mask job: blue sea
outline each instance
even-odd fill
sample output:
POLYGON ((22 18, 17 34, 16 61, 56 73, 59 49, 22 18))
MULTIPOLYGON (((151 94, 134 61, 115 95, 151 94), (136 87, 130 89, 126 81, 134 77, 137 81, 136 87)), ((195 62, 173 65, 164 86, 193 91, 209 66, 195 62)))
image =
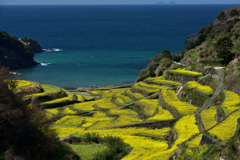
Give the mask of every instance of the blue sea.
POLYGON ((45 84, 51 84, 63 87, 69 86, 76 87, 88 87, 93 85, 97 86, 120 85, 134 82, 138 75, 139 71, 147 66, 147 62, 155 55, 166 49, 170 50, 173 53, 180 53, 184 48, 184 41, 188 35, 195 33, 215 19, 219 12, 230 7, 230 5, 102 5, 96 6, 92 5, 78 6, 0 6, 0 30, 6 31, 10 34, 19 38, 30 37, 38 41, 43 48, 55 48, 55 51, 51 52, 35 53, 35 60, 42 64, 31 68, 18 70, 22 75, 17 78, 35 81, 45 84))

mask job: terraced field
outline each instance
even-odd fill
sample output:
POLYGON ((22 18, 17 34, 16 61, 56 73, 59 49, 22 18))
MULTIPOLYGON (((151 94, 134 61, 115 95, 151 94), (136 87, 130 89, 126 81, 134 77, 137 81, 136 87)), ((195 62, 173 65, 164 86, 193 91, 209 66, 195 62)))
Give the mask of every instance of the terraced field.
MULTIPOLYGON (((237 128, 237 121, 240 117, 240 97, 236 93, 227 90, 221 91, 225 98, 221 104, 212 102, 205 108, 195 106, 187 102, 187 94, 180 90, 180 86, 187 86, 187 89, 192 89, 206 95, 207 100, 211 99, 214 91, 211 87, 198 82, 197 78, 203 74, 201 73, 180 69, 169 71, 170 75, 174 74, 195 77, 196 81, 191 81, 184 83, 165 79, 165 77, 151 77, 142 82, 135 83, 130 87, 122 88, 88 89, 85 94, 69 92, 59 87, 48 85, 41 85, 42 89, 40 92, 27 95, 23 99, 34 101, 35 99, 39 100, 41 105, 45 107, 46 114, 47 112, 54 121, 52 128, 55 128, 60 138, 68 137, 70 135, 80 137, 87 133, 96 133, 103 137, 111 135, 123 138, 125 143, 130 145, 132 149, 130 153, 122 158, 124 160, 161 160, 168 159, 176 155, 179 149, 183 146, 187 146, 188 150, 186 154, 189 159, 194 159, 196 156, 201 157, 205 151, 212 149, 212 146, 224 142, 233 137, 237 128), (91 100, 84 98, 86 95, 92 97, 91 100), (203 140, 203 137, 209 139, 209 141, 203 140), (202 151, 195 154, 195 150, 202 151), (178 91, 180 92, 177 96, 178 91)), ((19 81, 19 85, 16 89, 22 89, 31 86, 33 82, 19 81)))

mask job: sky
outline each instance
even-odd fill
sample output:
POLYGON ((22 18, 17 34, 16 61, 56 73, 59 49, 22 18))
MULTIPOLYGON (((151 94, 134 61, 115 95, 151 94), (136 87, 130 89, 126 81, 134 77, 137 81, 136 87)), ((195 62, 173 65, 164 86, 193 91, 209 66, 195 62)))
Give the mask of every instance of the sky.
POLYGON ((240 4, 240 0, 0 0, 0 5, 71 5, 76 4, 83 5, 87 5, 94 4, 92 5, 101 4, 155 4, 158 2, 165 2, 167 3, 172 2, 176 2, 176 4, 240 4))

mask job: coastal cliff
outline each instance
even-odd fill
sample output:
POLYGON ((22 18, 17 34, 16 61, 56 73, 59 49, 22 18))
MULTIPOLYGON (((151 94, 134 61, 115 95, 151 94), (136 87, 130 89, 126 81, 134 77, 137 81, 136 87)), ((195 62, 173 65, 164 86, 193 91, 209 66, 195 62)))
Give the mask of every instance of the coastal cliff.
POLYGON ((32 50, 34 53, 39 52, 43 52, 43 50, 39 43, 35 40, 32 39, 28 37, 20 39, 19 38, 20 42, 22 42, 25 46, 29 46, 32 50))
MULTIPOLYGON (((40 48, 34 45, 35 43, 28 43, 29 45, 23 43, 17 38, 13 36, 11 36, 7 33, 3 31, 0 31, 0 65, 3 65, 8 67, 12 69, 16 69, 30 67, 37 65, 38 63, 34 61, 34 51, 40 51, 40 48)), ((27 40, 25 39, 24 39, 22 40, 27 40)))

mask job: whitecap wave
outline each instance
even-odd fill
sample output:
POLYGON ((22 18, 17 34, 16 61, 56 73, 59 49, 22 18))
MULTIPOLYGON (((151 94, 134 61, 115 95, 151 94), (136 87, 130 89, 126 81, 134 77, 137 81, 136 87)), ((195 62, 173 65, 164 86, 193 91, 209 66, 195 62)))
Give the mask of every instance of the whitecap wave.
POLYGON ((62 49, 57 48, 53 48, 53 51, 58 52, 62 51, 62 49))
POLYGON ((41 66, 47 66, 52 63, 40 63, 41 66))
POLYGON ((44 52, 60 52, 64 50, 57 48, 53 48, 51 49, 43 49, 44 52))
POLYGON ((22 73, 14 72, 10 72, 10 74, 20 76, 21 74, 22 73))

